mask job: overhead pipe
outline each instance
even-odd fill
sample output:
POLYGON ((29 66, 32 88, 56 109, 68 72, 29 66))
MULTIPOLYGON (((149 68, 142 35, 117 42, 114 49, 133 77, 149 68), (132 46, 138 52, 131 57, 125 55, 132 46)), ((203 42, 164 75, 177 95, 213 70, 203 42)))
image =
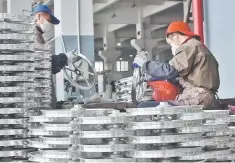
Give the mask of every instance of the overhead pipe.
POLYGON ((203 12, 203 0, 193 0, 192 3, 192 8, 194 24, 194 33, 200 36, 201 40, 201 42, 205 43, 204 42, 204 34, 203 23, 204 19, 203 12))

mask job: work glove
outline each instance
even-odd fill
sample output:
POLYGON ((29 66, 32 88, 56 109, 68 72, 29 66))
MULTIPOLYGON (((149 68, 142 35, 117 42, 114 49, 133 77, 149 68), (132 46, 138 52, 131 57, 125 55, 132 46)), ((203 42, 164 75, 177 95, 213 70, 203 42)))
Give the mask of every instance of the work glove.
POLYGON ((56 74, 62 70, 60 69, 62 69, 66 66, 68 65, 68 59, 66 55, 67 54, 61 53, 58 55, 53 55, 52 58, 52 73, 55 74, 56 74))
POLYGON ((141 51, 143 52, 139 52, 141 53, 135 56, 137 57, 134 58, 133 65, 132 63, 133 68, 142 68, 145 62, 146 63, 148 60, 148 53, 144 51, 141 51))

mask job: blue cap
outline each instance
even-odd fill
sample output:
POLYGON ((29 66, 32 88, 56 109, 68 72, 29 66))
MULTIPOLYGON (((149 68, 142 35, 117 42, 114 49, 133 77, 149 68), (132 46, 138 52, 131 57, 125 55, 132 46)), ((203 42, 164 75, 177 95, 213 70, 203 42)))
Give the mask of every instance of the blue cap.
POLYGON ((35 14, 39 12, 43 12, 48 13, 51 17, 51 23, 55 25, 59 24, 60 22, 61 21, 57 19, 52 13, 50 9, 47 5, 37 5, 33 8, 32 13, 35 14))

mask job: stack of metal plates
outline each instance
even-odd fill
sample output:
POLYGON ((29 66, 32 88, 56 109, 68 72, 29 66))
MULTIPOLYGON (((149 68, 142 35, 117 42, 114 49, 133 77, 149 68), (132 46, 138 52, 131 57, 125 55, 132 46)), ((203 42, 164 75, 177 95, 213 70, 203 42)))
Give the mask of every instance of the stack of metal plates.
POLYGON ((13 162, 14 160, 27 158, 28 153, 32 151, 32 149, 27 147, 27 139, 29 136, 27 132, 29 111, 29 108, 34 108, 35 102, 35 95, 36 97, 34 82, 34 76, 31 74, 35 74, 35 58, 34 37, 33 24, 31 24, 31 18, 22 16, 15 16, 7 14, 0 14, 0 118, 0 127, 1 125, 0 134, 0 161, 13 162))
POLYGON ((74 126, 78 132, 74 132, 72 139, 72 144, 73 146, 70 150, 73 155, 72 159, 75 160, 86 163, 106 163, 117 162, 115 163, 123 162, 127 163, 128 162, 134 162, 135 159, 127 156, 128 152, 133 151, 135 147, 135 145, 128 142, 128 138, 134 136, 134 131, 127 129, 128 124, 134 121, 133 116, 122 113, 117 110, 113 109, 95 109, 88 109, 84 112, 78 117, 74 119, 74 126))
MULTIPOLYGON (((132 77, 124 78, 116 82, 115 83, 116 95, 117 101, 122 102, 132 102, 131 94, 132 84, 133 77, 131 76, 132 77)), ((148 88, 146 84, 146 89, 144 91, 143 95, 141 99, 141 101, 145 101, 152 100, 152 95, 153 91, 149 86, 148 88)))
POLYGON ((185 147, 192 146, 199 146, 203 147, 203 153, 198 155, 192 156, 187 156, 182 158, 182 160, 203 160, 208 162, 213 161, 219 161, 228 162, 234 160, 234 155, 231 150, 231 148, 234 148, 235 144, 235 139, 231 138, 231 135, 235 134, 233 129, 228 127, 228 124, 233 121, 234 121, 233 117, 230 116, 228 110, 204 110, 203 113, 204 121, 203 130, 203 139, 196 141, 192 141, 180 144, 185 147))
POLYGON ((70 135, 72 134, 74 129, 73 124, 73 119, 79 115, 80 115, 80 106, 76 106, 71 109, 67 109, 41 110, 41 116, 30 116, 30 122, 35 124, 35 127, 31 126, 30 130, 30 134, 38 137, 39 138, 29 139, 29 146, 35 148, 40 149, 36 152, 30 153, 29 158, 30 161, 47 163, 54 162, 66 162, 72 159, 71 154, 69 148, 72 144, 70 135))
MULTIPOLYGON (((186 156, 193 156, 202 153, 202 147, 189 146, 185 147, 180 144, 184 143, 188 143, 186 142, 201 140, 203 135, 202 130, 192 130, 192 128, 202 128, 203 117, 202 106, 169 106, 163 103, 159 106, 155 108, 138 108, 128 109, 127 111, 131 116, 135 116, 136 121, 129 124, 129 130, 135 130, 135 136, 130 137, 129 140, 130 144, 135 144, 135 151, 129 153, 128 156, 136 159, 136 162, 183 162, 179 159, 186 156)), ((189 162, 191 161, 185 160, 189 162)))

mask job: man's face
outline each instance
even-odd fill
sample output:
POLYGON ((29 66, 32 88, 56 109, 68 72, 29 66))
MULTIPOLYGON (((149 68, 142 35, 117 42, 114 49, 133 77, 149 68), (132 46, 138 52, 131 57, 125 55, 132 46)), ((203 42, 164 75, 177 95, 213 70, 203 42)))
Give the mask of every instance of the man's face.
POLYGON ((170 45, 173 46, 171 45, 180 46, 179 35, 177 33, 173 33, 171 34, 166 38, 166 42, 170 45))
POLYGON ((49 14, 47 13, 40 12, 36 14, 35 19, 37 25, 39 26, 46 23, 46 21, 49 22, 51 21, 51 18, 49 14))

